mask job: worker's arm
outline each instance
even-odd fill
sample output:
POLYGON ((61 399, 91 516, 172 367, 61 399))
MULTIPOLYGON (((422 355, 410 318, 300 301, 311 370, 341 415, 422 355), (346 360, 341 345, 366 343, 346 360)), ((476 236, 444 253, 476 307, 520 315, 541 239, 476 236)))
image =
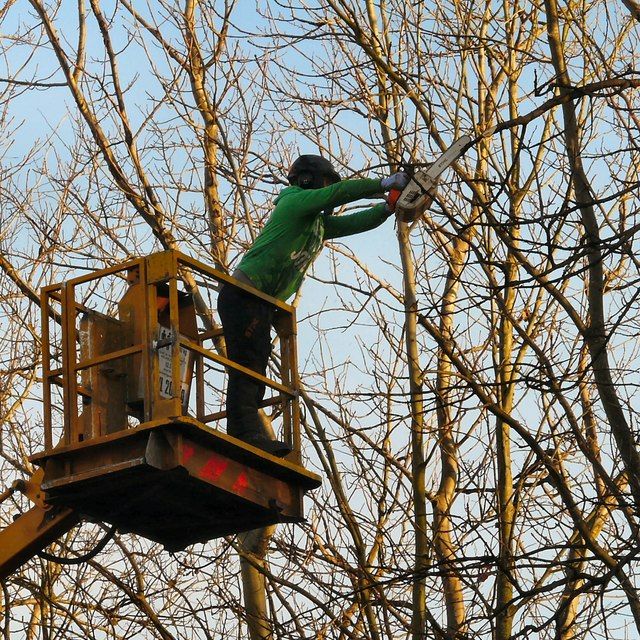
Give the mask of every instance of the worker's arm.
POLYGON ((352 235, 373 229, 382 224, 392 213, 387 210, 385 204, 379 204, 374 207, 351 214, 342 216, 329 215, 325 217, 325 228, 324 239, 329 240, 335 238, 352 235))
POLYGON ((281 215, 290 218, 313 216, 326 209, 332 209, 365 197, 369 197, 382 192, 383 188, 379 179, 366 179, 346 180, 318 189, 304 189, 297 187, 290 187, 283 191, 278 200, 274 215, 277 217, 281 215))

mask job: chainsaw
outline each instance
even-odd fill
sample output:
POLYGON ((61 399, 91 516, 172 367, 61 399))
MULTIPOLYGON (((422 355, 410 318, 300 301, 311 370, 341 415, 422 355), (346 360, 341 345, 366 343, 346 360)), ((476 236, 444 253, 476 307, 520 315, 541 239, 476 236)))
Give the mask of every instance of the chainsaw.
POLYGON ((473 142, 470 136, 464 135, 453 142, 438 158, 423 169, 414 170, 406 187, 402 190, 394 189, 390 191, 388 198, 388 205, 395 210, 398 219, 403 222, 411 222, 423 214, 431 204, 436 191, 440 175, 453 163, 462 156, 473 142))

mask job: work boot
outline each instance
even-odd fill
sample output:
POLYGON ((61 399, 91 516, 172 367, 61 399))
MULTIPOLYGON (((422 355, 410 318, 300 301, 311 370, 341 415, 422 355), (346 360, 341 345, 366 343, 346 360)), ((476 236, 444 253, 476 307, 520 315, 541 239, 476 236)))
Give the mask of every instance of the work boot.
POLYGON ((251 445, 261 449, 277 457, 284 457, 289 454, 292 450, 291 446, 284 442, 270 439, 260 435, 252 435, 241 439, 251 445))

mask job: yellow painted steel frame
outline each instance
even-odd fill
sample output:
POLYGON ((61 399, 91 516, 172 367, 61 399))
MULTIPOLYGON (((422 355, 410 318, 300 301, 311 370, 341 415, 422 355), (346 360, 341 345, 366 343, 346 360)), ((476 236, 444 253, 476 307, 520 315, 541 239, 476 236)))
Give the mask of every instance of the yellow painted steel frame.
POLYGON ((0 580, 3 580, 42 549, 72 528, 79 520, 79 515, 70 509, 51 507, 44 502, 41 486, 44 471, 39 468, 28 481, 16 481, 10 490, 3 493, 0 497, 0 503, 15 491, 19 491, 28 497, 34 506, 26 512, 21 514, 7 527, 0 531, 0 580))
POLYGON ((0 503, 19 490, 35 505, 0 532, 0 580, 76 524, 82 515, 107 521, 178 550, 194 542, 281 522, 303 521, 302 494, 321 485, 319 476, 301 467, 295 309, 177 251, 164 251, 41 289, 45 449, 30 459, 41 468, 27 481, 20 481, 0 495, 0 503), (271 379, 231 361, 205 344, 218 339, 223 333, 209 322, 199 329, 190 285, 198 278, 221 285, 237 287, 275 307, 280 348, 280 380, 271 379), (205 360, 262 381, 275 393, 262 406, 282 404, 283 438, 294 450, 283 460, 206 425, 225 418, 225 411, 205 414, 205 360), (125 279, 129 288, 118 304, 119 318, 99 313, 77 299, 78 289, 96 288, 100 279, 109 277, 125 279), (172 346, 170 365, 162 373, 171 377, 164 390, 160 390, 160 350, 172 346), (188 415, 188 388, 182 399, 183 383, 189 386, 195 369, 195 416, 188 415), (53 410, 63 410, 62 434, 54 433, 53 410), (62 389, 62 401, 52 398, 53 387, 62 389), (51 367, 60 353, 61 366, 51 367))
POLYGON ((177 251, 164 251, 41 289, 45 447, 31 461, 41 467, 32 478, 0 494, 0 503, 21 490, 35 505, 0 532, 0 580, 75 525, 84 514, 109 521, 178 549, 196 541, 280 522, 298 522, 303 519, 302 494, 320 485, 321 479, 301 466, 295 309, 177 251), (271 304, 277 312, 276 328, 280 341, 280 380, 271 379, 229 360, 206 344, 219 339, 223 332, 208 322, 199 329, 190 284, 198 278, 226 286, 235 286, 271 304), (294 450, 283 460, 206 425, 225 418, 225 411, 205 414, 205 360, 264 382, 274 393, 262 406, 282 404, 283 437, 294 450), (98 312, 76 299, 79 289, 95 288, 101 278, 125 278, 129 287, 120 302, 118 319, 98 312), (169 499, 186 521, 195 514, 195 528, 181 525, 172 530, 170 517, 155 517, 169 499), (160 350, 171 346, 170 385, 160 392, 160 350), (195 416, 188 415, 188 403, 181 398, 184 374, 195 393, 195 416), (53 412, 63 405, 62 434, 54 432, 53 412), (122 496, 131 503, 125 518, 122 496), (62 401, 52 395, 54 388, 61 389, 62 401), (61 365, 51 367, 60 355, 61 365), (138 481, 147 483, 142 493, 138 481))
POLYGON ((79 382, 78 376, 83 372, 115 362, 138 359, 141 367, 140 390, 144 413, 136 417, 143 422, 186 415, 186 408, 181 399, 181 351, 187 349, 195 369, 195 396, 196 419, 205 424, 225 418, 225 411, 205 415, 204 361, 208 360, 261 381, 277 395, 264 401, 264 406, 282 404, 283 439, 291 444, 293 451, 287 459, 300 464, 300 439, 295 308, 250 287, 195 259, 172 250, 157 253, 73 279, 63 284, 46 287, 41 292, 42 321, 45 453, 53 448, 52 401, 52 385, 62 386, 64 420, 62 445, 72 445, 82 441, 89 435, 96 438, 105 434, 103 423, 84 433, 78 411, 79 397, 89 400, 96 391, 79 382), (215 341, 222 331, 206 327, 198 329, 195 324, 195 310, 192 327, 181 327, 181 309, 179 296, 190 293, 187 281, 193 282, 196 275, 222 285, 234 286, 268 302, 276 309, 278 320, 276 327, 281 345, 281 362, 280 380, 271 379, 233 362, 214 350, 203 346, 209 341, 215 341), (137 317, 133 343, 105 353, 78 358, 77 332, 79 314, 95 313, 76 300, 76 290, 80 286, 123 273, 140 291, 141 297, 131 296, 138 316, 142 311, 143 323, 137 317), (169 345, 158 345, 159 326, 158 313, 158 286, 168 287, 168 319, 171 331, 171 397, 162 397, 160 386, 158 350, 169 345), (62 367, 51 368, 50 322, 53 315, 52 302, 61 307, 62 329, 62 367))

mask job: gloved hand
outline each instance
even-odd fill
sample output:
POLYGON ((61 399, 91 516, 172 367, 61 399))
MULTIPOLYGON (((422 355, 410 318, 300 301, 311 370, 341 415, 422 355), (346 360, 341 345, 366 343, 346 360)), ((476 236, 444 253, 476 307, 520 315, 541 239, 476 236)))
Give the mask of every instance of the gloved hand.
POLYGON ((381 186, 383 190, 387 191, 393 189, 397 189, 401 190, 405 188, 410 180, 410 176, 404 172, 397 172, 381 180, 381 186))

